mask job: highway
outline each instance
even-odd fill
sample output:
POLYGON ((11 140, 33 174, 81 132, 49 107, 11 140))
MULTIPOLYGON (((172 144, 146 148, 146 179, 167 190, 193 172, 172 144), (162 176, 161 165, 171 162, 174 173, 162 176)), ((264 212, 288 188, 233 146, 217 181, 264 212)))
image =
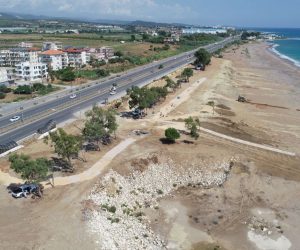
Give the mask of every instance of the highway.
MULTIPOLYGON (((150 82, 163 76, 193 61, 194 57, 193 56, 196 50, 187 52, 146 65, 145 65, 124 73, 118 77, 101 82, 97 81, 91 83, 86 87, 78 87, 74 89, 74 93, 78 96, 74 99, 70 99, 70 93, 56 99, 43 103, 31 107, 15 113, 9 116, 0 117, 0 144, 4 144, 12 140, 19 141, 33 134, 48 121, 53 118, 58 123, 71 119, 74 113, 91 106, 96 103, 99 103, 110 97, 109 90, 112 86, 113 83, 117 84, 117 93, 125 93, 125 91, 132 86, 143 86, 150 82), (24 119, 13 123, 9 121, 10 117, 14 115, 20 116, 24 119), (163 68, 159 69, 159 65, 163 65, 163 68)), ((203 47, 210 52, 213 52, 223 47, 234 40, 238 39, 238 37, 232 37, 224 39, 220 42, 208 45, 203 47)))

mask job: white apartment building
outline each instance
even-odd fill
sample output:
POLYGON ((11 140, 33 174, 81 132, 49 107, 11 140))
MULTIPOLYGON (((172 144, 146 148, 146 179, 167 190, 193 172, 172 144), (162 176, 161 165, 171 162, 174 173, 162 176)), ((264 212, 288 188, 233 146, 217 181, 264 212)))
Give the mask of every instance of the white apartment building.
MULTIPOLYGON (((68 61, 68 66, 73 67, 81 67, 82 65, 86 65, 88 61, 86 60, 90 57, 88 56, 86 51, 82 49, 73 48, 69 48, 64 50, 62 51, 66 53, 67 53, 68 61)), ((88 54, 89 56, 89 53, 88 54)))
POLYGON ((8 76, 6 68, 0 68, 0 86, 3 85, 7 85, 8 81, 8 76))
POLYGON ((91 48, 89 49, 90 57, 92 57, 98 60, 103 60, 111 58, 114 56, 114 52, 113 48, 109 47, 102 47, 98 48, 91 48))
POLYGON ((39 58, 38 57, 38 52, 39 50, 35 48, 12 48, 14 49, 4 50, 0 50, 0 66, 14 67, 17 64, 27 61, 34 62, 38 62, 39 58))
POLYGON ((45 63, 37 62, 33 62, 25 61, 27 62, 22 62, 16 65, 16 69, 15 67, 16 73, 16 77, 20 79, 22 79, 26 81, 32 81, 44 78, 46 78, 48 74, 47 69, 47 64, 45 63))
POLYGON ((39 54, 40 60, 42 62, 47 64, 52 70, 56 71, 68 66, 68 57, 67 53, 59 50, 46 50, 48 51, 44 51, 39 54))
POLYGON ((43 51, 52 50, 62 50, 62 43, 60 42, 44 42, 42 48, 43 51))
POLYGON ((22 42, 18 44, 18 47, 25 48, 32 48, 33 46, 33 44, 28 42, 22 42))

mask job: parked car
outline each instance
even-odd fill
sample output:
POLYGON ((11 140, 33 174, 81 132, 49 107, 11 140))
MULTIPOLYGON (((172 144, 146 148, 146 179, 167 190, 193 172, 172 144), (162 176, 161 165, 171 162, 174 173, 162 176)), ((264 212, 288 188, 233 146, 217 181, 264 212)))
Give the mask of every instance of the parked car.
POLYGON ((77 97, 77 95, 76 94, 72 94, 70 97, 70 99, 73 99, 77 97))
POLYGON ((16 198, 20 198, 25 197, 26 199, 28 195, 31 194, 37 193, 40 191, 41 191, 39 186, 36 184, 11 184, 11 185, 7 187, 12 196, 12 197, 16 198))
POLYGON ((11 122, 15 122, 19 120, 20 120, 21 117, 19 116, 14 116, 11 118, 10 119, 11 122))

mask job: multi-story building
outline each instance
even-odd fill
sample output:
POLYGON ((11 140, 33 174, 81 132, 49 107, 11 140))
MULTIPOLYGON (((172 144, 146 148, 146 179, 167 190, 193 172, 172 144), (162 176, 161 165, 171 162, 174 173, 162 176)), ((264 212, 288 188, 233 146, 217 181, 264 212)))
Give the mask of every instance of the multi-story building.
POLYGON ((48 51, 44 51, 39 54, 40 60, 42 62, 47 64, 52 70, 56 71, 68 66, 68 57, 67 53, 59 50, 46 50, 48 51))
POLYGON ((43 51, 52 50, 62 50, 62 43, 60 42, 44 42, 42 48, 43 51))
POLYGON ((33 44, 28 42, 22 42, 18 44, 18 47, 25 48, 32 48, 33 46, 33 44))
POLYGON ((39 49, 35 48, 12 48, 14 49, 4 50, 0 50, 0 66, 14 67, 17 64, 27 61, 34 62, 38 62, 38 53, 39 49))
POLYGON ((107 47, 101 47, 99 48, 91 48, 89 49, 90 57, 94 57, 92 58, 99 60, 103 60, 111 58, 114 56, 114 52, 113 48, 107 47))
POLYGON ((6 68, 0 68, 0 86, 3 85, 7 85, 8 83, 8 77, 6 68))
POLYGON ((85 50, 83 49, 72 48, 68 48, 64 50, 62 51, 66 53, 67 53, 68 57, 68 66, 73 67, 80 67, 87 64, 87 54, 85 50))
POLYGON ((40 79, 45 78, 48 76, 47 68, 47 64, 45 63, 37 62, 33 62, 25 61, 27 62, 22 62, 16 65, 15 72, 16 70, 16 76, 18 79, 22 79, 26 81, 32 81, 40 79))

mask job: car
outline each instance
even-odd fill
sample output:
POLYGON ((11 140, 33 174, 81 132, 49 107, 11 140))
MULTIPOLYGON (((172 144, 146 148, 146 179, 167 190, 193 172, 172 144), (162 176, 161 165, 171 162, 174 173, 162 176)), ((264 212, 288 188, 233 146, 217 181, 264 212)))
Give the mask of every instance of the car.
POLYGON ((25 184, 21 185, 17 184, 11 184, 11 185, 7 187, 12 196, 12 197, 16 198, 20 198, 25 197, 26 199, 29 194, 33 194, 39 190, 39 186, 36 184, 25 184))
POLYGON ((70 97, 70 99, 73 99, 77 97, 77 95, 76 94, 72 94, 70 97))
POLYGON ((116 91, 112 90, 110 91, 110 95, 115 95, 116 93, 116 91))
POLYGON ((10 119, 11 122, 15 122, 19 120, 20 120, 21 117, 19 116, 14 116, 11 118, 10 119))
POLYGON ((114 86, 112 86, 111 91, 116 91, 116 87, 114 86))
POLYGON ((28 193, 27 191, 22 189, 23 188, 17 188, 11 192, 12 196, 12 197, 16 198, 20 198, 24 197, 27 198, 28 193))

